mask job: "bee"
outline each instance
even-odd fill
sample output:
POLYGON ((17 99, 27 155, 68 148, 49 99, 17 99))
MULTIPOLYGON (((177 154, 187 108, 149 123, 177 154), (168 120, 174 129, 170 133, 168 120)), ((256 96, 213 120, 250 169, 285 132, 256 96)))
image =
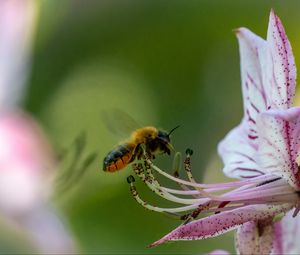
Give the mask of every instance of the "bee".
POLYGON ((130 138, 125 142, 119 145, 107 154, 103 162, 103 170, 106 172, 115 172, 121 170, 136 159, 141 159, 143 152, 142 145, 144 145, 146 152, 151 159, 155 159, 155 154, 160 154, 167 153, 169 156, 173 147, 170 141, 170 136, 173 131, 180 126, 175 127, 169 132, 162 130, 156 128, 152 126, 148 126, 146 127, 140 128, 133 131, 130 138))

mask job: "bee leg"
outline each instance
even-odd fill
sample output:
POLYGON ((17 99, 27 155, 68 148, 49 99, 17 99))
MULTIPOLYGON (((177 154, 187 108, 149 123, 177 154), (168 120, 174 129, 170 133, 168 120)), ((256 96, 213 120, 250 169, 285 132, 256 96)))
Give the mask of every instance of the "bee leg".
POLYGON ((167 154, 170 155, 171 151, 168 147, 167 145, 163 145, 162 144, 161 149, 162 152, 167 154))
POLYGON ((141 150, 140 148, 137 154, 137 158, 140 160, 142 158, 143 154, 142 148, 141 150))
POLYGON ((155 159, 155 155, 150 151, 152 150, 146 150, 146 152, 150 159, 153 160, 155 159))
POLYGON ((141 157, 142 156, 144 156, 143 150, 145 150, 146 155, 148 156, 150 160, 154 159, 155 158, 153 152, 152 154, 152 150, 150 148, 146 147, 145 147, 141 149, 142 153, 141 157))
POLYGON ((139 161, 141 159, 142 153, 142 149, 140 145, 137 145, 133 152, 133 157, 138 159, 139 161))

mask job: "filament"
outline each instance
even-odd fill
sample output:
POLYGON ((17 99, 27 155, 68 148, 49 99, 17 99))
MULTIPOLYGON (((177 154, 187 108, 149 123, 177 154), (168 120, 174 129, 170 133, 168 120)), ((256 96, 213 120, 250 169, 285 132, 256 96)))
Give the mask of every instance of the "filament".
MULTIPOLYGON (((182 159, 181 159, 182 157, 180 152, 176 152, 174 157, 173 164, 173 176, 177 178, 179 178, 181 167, 182 159)), ((190 191, 190 189, 185 185, 179 182, 175 182, 185 191, 190 191)))
MULTIPOLYGON (((260 204, 269 204, 292 203, 297 204, 299 199, 298 195, 292 187, 283 179, 277 176, 267 174, 245 180, 216 184, 200 184, 195 181, 192 173, 191 160, 192 150, 188 149, 186 152, 186 157, 184 161, 184 167, 188 180, 180 179, 179 175, 181 167, 181 154, 176 152, 173 164, 173 176, 162 170, 154 164, 146 152, 144 148, 142 148, 144 164, 133 164, 133 169, 135 173, 148 187, 152 191, 157 195, 171 202, 183 205, 167 208, 159 207, 148 203, 140 197, 134 183, 133 175, 129 177, 130 189, 132 195, 137 202, 145 208, 149 210, 167 214, 175 217, 184 220, 183 225, 197 218, 200 213, 219 213, 225 211, 229 211, 249 205, 260 204), (153 173, 153 171, 175 182, 180 186, 181 190, 162 186, 153 173), (223 194, 217 195, 212 193, 223 191, 223 194)), ((294 213, 295 217, 300 210, 299 204, 294 213)))
POLYGON ((140 197, 135 186, 134 185, 134 181, 131 181, 130 184, 130 189, 133 196, 136 201, 144 207, 149 210, 159 212, 173 213, 182 212, 195 209, 196 208, 200 205, 197 204, 194 204, 186 206, 179 207, 173 208, 162 208, 148 204, 147 202, 140 198, 140 197))
POLYGON ((134 164, 133 167, 134 171, 147 186, 154 192, 159 196, 164 198, 167 200, 178 203, 185 204, 201 203, 204 200, 198 199, 183 199, 175 196, 171 194, 164 190, 162 186, 159 183, 154 177, 151 172, 147 171, 148 174, 147 177, 143 171, 143 168, 141 164, 137 165, 138 164, 134 164))

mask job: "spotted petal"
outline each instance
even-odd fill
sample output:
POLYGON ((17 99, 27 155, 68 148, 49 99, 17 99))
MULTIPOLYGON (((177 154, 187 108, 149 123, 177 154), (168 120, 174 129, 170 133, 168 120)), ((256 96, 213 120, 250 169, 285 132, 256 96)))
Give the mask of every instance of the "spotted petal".
POLYGON ((299 155, 300 143, 300 108, 291 108, 287 110, 270 110, 260 115, 258 119, 259 148, 258 155, 259 166, 260 165, 264 171, 279 176, 287 180, 292 186, 298 190, 300 189, 299 166, 298 168, 297 160, 299 155))
POLYGON ((180 226, 159 240, 153 243, 151 246, 156 246, 163 243, 168 241, 183 240, 196 240, 203 239, 220 235, 231 230, 236 229, 240 225, 249 221, 265 220, 270 218, 277 214, 287 210, 291 208, 291 204, 283 204, 281 205, 251 205, 230 211, 225 212, 217 214, 204 218, 197 220, 185 225, 180 226))
POLYGON ((272 10, 270 14, 268 32, 267 37, 268 53, 264 59, 265 63, 263 64, 264 76, 264 83, 267 90, 271 108, 287 109, 292 106, 292 101, 295 91, 296 69, 295 65, 295 61, 293 55, 291 46, 286 34, 283 26, 278 16, 272 10))
POLYGON ((242 87, 244 103, 244 117, 241 125, 229 133, 219 145, 218 151, 224 162, 225 166, 223 170, 228 177, 245 178, 253 177, 266 172, 264 167, 258 167, 256 159, 256 152, 258 148, 258 134, 257 119, 260 114, 270 109, 288 109, 291 105, 295 88, 296 70, 293 56, 290 44, 280 21, 273 11, 271 11, 268 31, 267 42, 244 27, 237 30, 237 35, 239 43, 241 63, 241 67, 242 87))
POLYGON ((263 222, 259 222, 255 221, 248 222, 239 227, 236 236, 236 247, 239 254, 270 254, 272 249, 273 239, 273 229, 272 218, 268 219, 263 222))
POLYGON ((300 217, 295 217, 297 218, 292 217, 293 211, 291 211, 285 215, 281 221, 275 223, 274 228, 274 234, 273 249, 272 254, 300 254, 299 238, 300 234, 300 217))

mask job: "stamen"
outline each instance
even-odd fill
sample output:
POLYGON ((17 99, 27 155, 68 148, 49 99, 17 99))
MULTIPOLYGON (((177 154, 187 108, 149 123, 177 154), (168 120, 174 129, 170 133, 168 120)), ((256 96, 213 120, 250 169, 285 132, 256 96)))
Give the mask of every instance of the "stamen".
POLYGON ((196 190, 179 190, 163 187, 161 188, 167 192, 174 194, 185 195, 199 195, 199 192, 196 190))
POLYGON ((204 199, 185 199, 177 197, 165 191, 158 181, 156 180, 152 174, 151 170, 150 168, 150 172, 148 168, 147 176, 145 175, 144 170, 142 164, 133 164, 133 169, 134 171, 140 178, 150 189, 150 190, 154 192, 159 196, 165 199, 176 203, 187 204, 192 204, 196 203, 201 204, 203 200, 204 199))
MULTIPOLYGON (((181 167, 182 159, 181 154, 180 152, 176 152, 174 157, 173 164, 173 176, 177 178, 179 178, 179 175, 181 167)), ((182 189, 186 191, 190 191, 190 189, 185 185, 179 182, 176 183, 182 188, 182 189)))
POLYGON ((294 192, 290 186, 282 186, 284 187, 280 187, 268 189, 264 190, 263 194, 262 195, 262 191, 256 190, 258 191, 253 191, 249 190, 249 191, 240 195, 236 194, 235 195, 227 196, 225 195, 220 197, 216 197, 215 200, 220 201, 226 201, 224 200, 230 201, 247 200, 261 198, 259 199, 263 199, 266 197, 281 195, 286 194, 293 194, 294 192))
MULTIPOLYGON (((245 206, 257 204, 267 204, 274 205, 286 202, 290 203, 294 201, 296 202, 300 199, 291 186, 283 179, 273 175, 269 174, 264 175, 245 180, 218 184, 200 184, 196 182, 193 176, 191 168, 191 156, 194 152, 190 149, 186 149, 186 158, 184 162, 184 167, 188 180, 182 180, 179 176, 181 165, 181 154, 176 152, 173 164, 174 177, 162 170, 154 164, 144 148, 142 146, 142 157, 144 160, 144 167, 141 163, 137 164, 133 164, 133 169, 136 174, 149 188, 152 191, 159 196, 169 201, 183 205, 178 207, 170 208, 163 208, 149 204, 140 197, 134 184, 134 179, 131 175, 128 179, 131 192, 135 200, 145 208, 149 210, 167 214, 183 220, 185 224, 197 218, 200 213, 218 213, 244 207, 245 206), (167 178, 178 183, 182 190, 174 189, 162 186, 155 176, 153 170, 167 178), (211 194, 217 191, 222 191, 222 195, 211 194), (183 195, 189 197, 179 197, 175 195, 183 195), (185 212, 183 215, 178 214, 185 212)), ((296 216, 300 210, 300 204, 295 210, 294 215, 296 216)))
MULTIPOLYGON (((188 178, 190 182, 196 184, 196 182, 192 174, 191 169, 191 161, 190 159, 193 153, 193 150, 188 148, 186 151, 186 158, 184 162, 184 167, 187 174, 188 178)), ((196 189, 202 196, 212 198, 213 200, 213 196, 210 194, 204 191, 203 188, 196 187, 196 189)))
POLYGON ((227 211, 240 208, 243 206, 239 205, 236 205, 238 206, 231 206, 220 208, 211 208, 205 211, 207 213, 215 213, 215 214, 225 211, 227 211))
MULTIPOLYGON (((266 182, 265 184, 261 185, 261 184, 256 186, 256 187, 251 188, 251 191, 257 191, 257 190, 262 192, 263 190, 267 190, 269 188, 273 188, 282 186, 286 186, 287 182, 284 180, 280 178, 278 179, 276 179, 272 181, 266 182)), ((238 194, 242 194, 248 192, 249 190, 250 189, 246 189, 248 190, 238 191, 238 194)))
POLYGON ((183 212, 195 209, 196 208, 200 205, 198 204, 194 204, 186 206, 174 208, 162 208, 155 206, 151 205, 145 201, 141 199, 134 184, 135 180, 133 176, 132 175, 127 178, 127 181, 130 185, 130 190, 135 200, 141 205, 145 208, 151 211, 154 211, 162 213, 170 213, 174 215, 174 213, 183 212))
POLYGON ((197 209, 190 213, 183 216, 182 217, 183 220, 186 220, 183 222, 183 226, 184 225, 197 218, 199 214, 203 211, 207 209, 209 209, 210 203, 211 202, 207 202, 207 203, 198 206, 197 209))
MULTIPOLYGON (((219 208, 223 208, 231 202, 229 201, 225 201, 221 203, 220 204, 218 207, 219 208)), ((216 214, 221 212, 219 211, 215 212, 216 214)))

